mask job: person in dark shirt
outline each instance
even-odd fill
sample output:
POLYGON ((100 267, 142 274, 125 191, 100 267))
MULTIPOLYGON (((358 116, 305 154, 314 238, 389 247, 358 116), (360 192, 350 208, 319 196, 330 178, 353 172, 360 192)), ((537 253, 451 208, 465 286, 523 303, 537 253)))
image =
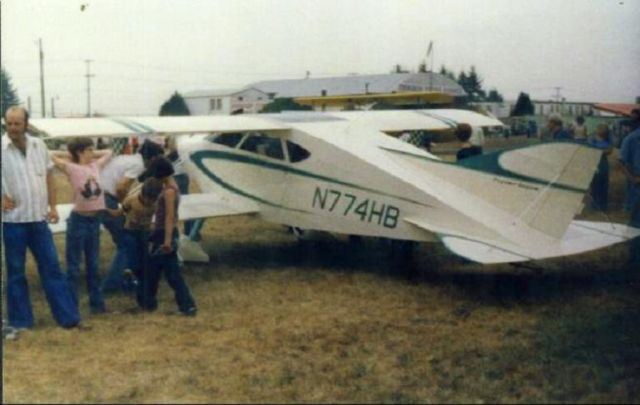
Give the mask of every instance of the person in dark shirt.
POLYGON ((469 141, 471 137, 472 133, 472 129, 470 125, 465 123, 461 123, 456 126, 455 134, 458 139, 461 143, 461 149, 456 153, 457 162, 462 160, 482 153, 482 147, 472 145, 469 141))
POLYGON ((563 121, 559 115, 553 115, 548 118, 547 125, 547 132, 546 136, 542 136, 542 140, 572 140, 573 138, 570 133, 563 128, 563 121))

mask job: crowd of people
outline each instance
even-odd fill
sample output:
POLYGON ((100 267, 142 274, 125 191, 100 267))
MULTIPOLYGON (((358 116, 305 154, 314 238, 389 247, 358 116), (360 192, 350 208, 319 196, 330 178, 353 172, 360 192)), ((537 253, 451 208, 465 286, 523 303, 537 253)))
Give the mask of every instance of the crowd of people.
POLYGON ((2 136, 2 221, 6 271, 6 293, 8 325, 15 330, 33 328, 34 319, 25 267, 27 249, 35 259, 47 301, 56 322, 63 328, 76 328, 81 322, 78 292, 78 283, 81 266, 85 266, 90 313, 98 314, 108 310, 104 293, 120 290, 135 292, 136 302, 141 310, 152 311, 158 307, 157 295, 159 281, 163 273, 174 292, 178 308, 183 315, 194 316, 197 312, 195 301, 182 275, 177 256, 178 218, 181 190, 174 176, 175 171, 170 148, 169 157, 164 157, 164 147, 147 139, 135 154, 114 156, 109 149, 95 150, 93 140, 89 138, 74 138, 67 143, 67 151, 49 151, 42 140, 27 133, 29 115, 27 109, 14 105, 5 112, 6 135, 2 136), (67 222, 65 245, 66 272, 62 271, 49 223, 58 223, 56 184, 53 175, 53 167, 59 168, 65 175, 72 191, 73 208, 67 222), (109 231, 116 248, 106 279, 101 283, 98 266, 100 254, 100 225, 109 231), (136 179, 142 186, 132 187, 136 179))

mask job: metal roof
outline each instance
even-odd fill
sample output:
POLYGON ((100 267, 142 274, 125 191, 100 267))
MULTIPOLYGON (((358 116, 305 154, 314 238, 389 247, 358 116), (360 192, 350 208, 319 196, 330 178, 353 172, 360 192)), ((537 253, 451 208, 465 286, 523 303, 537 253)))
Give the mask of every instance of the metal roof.
POLYGON ((243 88, 223 89, 211 89, 197 90, 184 93, 183 98, 195 98, 204 97, 202 98, 228 96, 238 94, 248 90, 254 90, 262 92, 261 90, 252 86, 248 86, 243 88))
POLYGON ((466 96, 465 92, 457 82, 439 74, 425 73, 399 73, 368 75, 354 75, 338 77, 279 80, 262 81, 254 83, 247 87, 253 87, 267 93, 274 93, 276 97, 299 97, 322 96, 324 91, 326 96, 374 93, 391 93, 395 92, 432 90, 446 92, 456 96, 466 96))

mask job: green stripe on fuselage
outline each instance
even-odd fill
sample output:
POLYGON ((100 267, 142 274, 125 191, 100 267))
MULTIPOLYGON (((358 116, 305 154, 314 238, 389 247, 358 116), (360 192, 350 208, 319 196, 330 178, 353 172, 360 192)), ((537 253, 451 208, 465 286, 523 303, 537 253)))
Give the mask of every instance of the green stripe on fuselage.
MULTIPOLYGON (((253 165, 297 175, 329 182, 385 196, 390 197, 431 208, 434 206, 403 197, 390 194, 377 190, 325 176, 316 174, 311 172, 291 167, 287 165, 263 160, 249 156, 225 151, 199 151, 191 154, 191 160, 206 174, 220 185, 234 192, 257 201, 262 200, 257 197, 253 196, 226 183, 206 168, 202 161, 206 159, 226 160, 253 165)), ((278 206, 271 202, 259 201, 271 205, 278 206)))
POLYGON ((550 187, 556 189, 580 193, 584 193, 589 190, 561 184, 553 183, 536 178, 517 174, 507 170, 501 167, 498 160, 501 154, 513 150, 526 148, 529 146, 521 148, 510 149, 506 151, 498 151, 472 157, 456 162, 449 162, 435 159, 407 152, 381 147, 384 150, 418 159, 440 164, 448 165, 503 177, 550 187))

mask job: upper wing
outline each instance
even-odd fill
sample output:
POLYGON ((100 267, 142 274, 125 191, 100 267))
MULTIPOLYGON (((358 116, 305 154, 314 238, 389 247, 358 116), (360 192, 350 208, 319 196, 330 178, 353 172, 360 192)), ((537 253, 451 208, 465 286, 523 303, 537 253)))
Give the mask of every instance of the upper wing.
MULTIPOLYGON (((292 118, 292 114, 270 114, 264 115, 213 116, 149 117, 111 117, 89 118, 48 118, 30 120, 30 129, 51 138, 62 137, 87 136, 104 137, 126 137, 134 135, 171 134, 253 131, 275 132, 288 131, 292 128, 286 122, 292 118)), ((406 130, 418 130, 441 131, 454 128, 459 123, 466 123, 472 126, 503 126, 499 120, 469 110, 437 109, 429 110, 409 110, 353 111, 324 113, 312 112, 299 114, 316 116, 335 117, 371 127, 383 132, 398 132, 406 130)))
POLYGON ((267 117, 259 116, 193 116, 165 117, 119 117, 30 119, 30 129, 51 138, 64 137, 86 136, 105 137, 125 137, 137 135, 199 133, 222 132, 255 131, 287 131, 291 128, 282 123, 267 117))
POLYGON ((425 109, 423 110, 394 110, 360 111, 336 112, 331 114, 351 121, 366 124, 375 128, 383 132, 398 132, 408 130, 416 130, 439 131, 451 129, 455 128, 459 123, 466 123, 474 127, 493 126, 505 126, 502 122, 497 119, 490 117, 468 110, 444 109, 425 109))

